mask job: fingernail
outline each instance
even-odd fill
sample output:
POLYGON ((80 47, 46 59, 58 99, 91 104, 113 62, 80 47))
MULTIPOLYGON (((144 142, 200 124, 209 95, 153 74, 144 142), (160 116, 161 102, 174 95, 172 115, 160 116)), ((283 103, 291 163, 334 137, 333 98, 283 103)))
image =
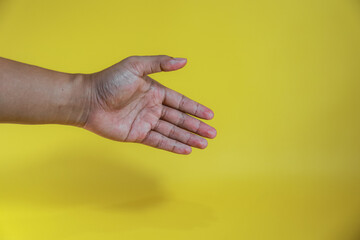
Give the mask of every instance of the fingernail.
POLYGON ((206 139, 204 139, 201 144, 201 148, 203 149, 207 147, 208 145, 208 143, 206 139))
POLYGON ((188 60, 185 58, 174 58, 170 60, 170 63, 173 64, 185 62, 188 60))
POLYGON ((190 154, 192 152, 192 148, 190 147, 186 147, 184 150, 185 155, 186 154, 190 154))
POLYGON ((209 136, 212 138, 216 137, 217 133, 218 132, 214 129, 210 129, 208 132, 209 136))
POLYGON ((208 112, 207 116, 208 114, 208 118, 212 119, 214 117, 214 113, 212 112, 208 112))

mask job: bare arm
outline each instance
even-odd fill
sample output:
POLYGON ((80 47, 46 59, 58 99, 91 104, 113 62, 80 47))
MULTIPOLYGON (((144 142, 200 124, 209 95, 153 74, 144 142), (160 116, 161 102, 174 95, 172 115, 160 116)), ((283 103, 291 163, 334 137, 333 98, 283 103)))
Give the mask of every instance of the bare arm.
POLYGON ((89 103, 90 89, 88 88, 83 75, 79 74, 71 74, 54 71, 22 63, 2 58, 0 58, 0 123, 40 124, 51 123, 79 126, 85 125, 89 103))
POLYGON ((214 138, 217 130, 195 117, 208 120, 213 118, 213 112, 208 108, 171 89, 167 88, 147 75, 158 72, 178 70, 186 65, 186 59, 160 55, 158 56, 136 56, 130 57, 102 71, 91 74, 71 74, 54 71, 10 60, 0 57, 0 123, 43 124, 49 123, 70 125, 81 127, 102 136, 116 141, 141 143, 146 145, 180 154, 190 154, 191 147, 204 148, 208 145, 205 138, 214 138))

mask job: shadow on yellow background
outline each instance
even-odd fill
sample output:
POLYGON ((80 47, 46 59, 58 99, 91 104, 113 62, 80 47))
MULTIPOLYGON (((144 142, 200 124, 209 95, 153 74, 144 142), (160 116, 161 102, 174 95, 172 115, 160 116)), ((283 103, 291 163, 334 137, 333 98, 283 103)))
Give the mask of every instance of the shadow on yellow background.
POLYGON ((41 162, 33 163, 29 162, 24 166, 18 166, 11 169, 6 169, 6 172, 1 171, 1 175, 0 179, 7 184, 1 186, 3 199, 13 202, 31 203, 42 205, 58 205, 63 206, 90 205, 96 208, 102 208, 112 210, 120 209, 121 210, 139 210, 161 203, 166 200, 166 195, 161 187, 158 179, 149 172, 142 171, 138 168, 127 166, 125 161, 118 157, 111 159, 100 152, 89 151, 85 146, 76 146, 76 148, 63 149, 48 156, 43 158, 41 162))
MULTIPOLYGON (((4 207, 2 212, 6 223, 11 225, 11 219, 17 215, 16 223, 21 225, 22 231, 26 231, 31 224, 27 223, 26 215, 33 211, 36 218, 41 218, 41 227, 48 224, 46 219, 50 217, 54 229, 60 226, 65 231, 55 237, 62 238, 68 235, 69 228, 73 225, 77 228, 76 232, 82 234, 92 232, 93 225, 106 231, 112 232, 119 229, 133 229, 138 224, 149 227, 175 229, 190 229, 207 225, 213 218, 211 209, 198 203, 189 202, 177 199, 165 190, 157 176, 148 171, 143 170, 140 166, 130 166, 130 161, 119 156, 113 157, 105 156, 101 151, 91 150, 86 146, 80 144, 75 147, 62 148, 56 152, 49 153, 36 163, 28 162, 28 158, 24 159, 23 165, 0 170, 0 180, 1 198, 0 202, 4 207), (70 214, 82 224, 61 218, 62 214, 70 214), (46 213, 50 209, 60 211, 60 218, 58 220, 59 213, 53 214, 46 213)), ((72 229, 70 235, 74 234, 72 229)), ((33 226, 30 231, 34 231, 33 226)))

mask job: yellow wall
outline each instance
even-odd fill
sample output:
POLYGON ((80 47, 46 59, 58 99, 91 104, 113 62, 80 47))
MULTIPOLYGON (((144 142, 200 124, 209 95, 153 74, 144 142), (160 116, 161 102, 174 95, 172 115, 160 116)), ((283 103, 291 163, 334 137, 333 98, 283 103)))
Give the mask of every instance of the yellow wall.
POLYGON ((0 56, 60 71, 87 73, 100 70, 130 55, 167 54, 176 57, 188 57, 188 66, 177 72, 155 74, 155 79, 214 109, 215 117, 211 122, 218 130, 218 137, 210 142, 207 150, 194 150, 190 156, 180 156, 140 145, 119 143, 104 139, 78 128, 52 125, 42 126, 0 125, 0 240, 115 239, 187 239, 306 240, 359 239, 360 233, 360 2, 356 0, 229 0, 217 1, 209 0, 153 1, 137 0, 90 1, 0 0, 0 56))

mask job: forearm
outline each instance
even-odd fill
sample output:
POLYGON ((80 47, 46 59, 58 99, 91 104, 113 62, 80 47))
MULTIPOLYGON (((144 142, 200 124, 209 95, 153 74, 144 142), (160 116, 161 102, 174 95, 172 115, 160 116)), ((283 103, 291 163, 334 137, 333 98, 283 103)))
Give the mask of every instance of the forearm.
POLYGON ((0 123, 44 124, 63 124, 77 126, 84 126, 90 109, 90 86, 84 74, 71 74, 54 71, 22 63, 2 58, 0 58, 0 123))

